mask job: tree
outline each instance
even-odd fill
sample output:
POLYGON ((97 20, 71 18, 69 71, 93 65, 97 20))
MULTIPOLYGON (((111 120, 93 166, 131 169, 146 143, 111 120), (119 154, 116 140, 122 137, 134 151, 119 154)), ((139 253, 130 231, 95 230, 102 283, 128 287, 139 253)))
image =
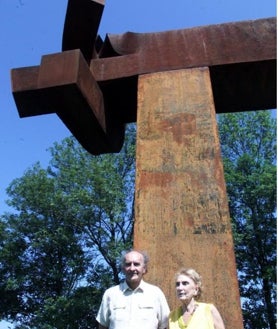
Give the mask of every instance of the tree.
POLYGON ((56 144, 51 150, 52 159, 49 171, 52 176, 59 181, 59 188, 63 193, 63 197, 67 205, 75 219, 75 227, 79 233, 81 238, 84 242, 84 247, 87 251, 87 256, 94 261, 91 265, 93 269, 98 263, 103 264, 103 261, 112 271, 113 283, 119 283, 119 265, 117 261, 119 257, 119 251, 132 246, 132 242, 134 209, 133 205, 134 199, 135 159, 135 125, 130 125, 127 129, 125 144, 119 154, 107 154, 96 157, 89 154, 81 148, 74 138, 67 139, 60 145, 56 144))
POLYGON ((128 126, 126 142, 120 154, 108 154, 95 157, 86 152, 73 137, 67 138, 60 144, 56 143, 50 148, 51 160, 47 169, 42 169, 39 163, 34 165, 20 178, 14 180, 7 189, 9 199, 8 204, 15 209, 15 213, 7 213, 1 216, 0 223, 0 288, 1 300, 0 313, 4 319, 18 321, 17 328, 63 329, 68 328, 96 328, 95 314, 100 302, 103 291, 106 287, 119 282, 120 278, 120 270, 118 262, 120 252, 132 246, 134 184, 135 170, 135 126, 128 126))
MULTIPOLYGON (((0 310, 2 318, 19 321, 17 329, 66 329, 96 328, 94 316, 105 288, 120 281, 119 259, 120 251, 132 247, 135 162, 135 129, 131 124, 127 131, 125 144, 120 154, 107 154, 96 157, 89 154, 81 148, 74 138, 68 138, 50 148, 51 160, 47 169, 42 169, 38 163, 26 171, 23 177, 14 180, 6 190, 10 198, 9 204, 16 212, 2 215, 0 221, 0 290, 1 297, 0 310)), ((244 318, 246 329, 255 328, 274 329, 276 314, 276 220, 276 122, 267 111, 220 115, 219 129, 225 173, 235 240, 235 247, 244 318)))
POLYGON ((1 258, 0 272, 1 276, 1 292, 4 296, 4 315, 11 320, 15 318, 21 322, 31 322, 37 310, 46 300, 60 296, 68 295, 85 273, 86 265, 86 260, 83 254, 82 247, 78 238, 74 233, 74 227, 66 224, 70 217, 63 217, 67 205, 60 201, 55 188, 55 181, 47 176, 47 172, 36 163, 21 179, 15 180, 8 189, 8 193, 14 198, 8 203, 17 210, 17 214, 6 214, 1 218, 6 236, 0 252, 1 258))
POLYGON ((272 118, 270 110, 232 114, 219 115, 219 129, 224 167, 231 217, 233 222, 236 256, 240 289, 242 299, 243 315, 246 329, 262 328, 267 329, 276 329, 276 192, 276 120, 272 118))

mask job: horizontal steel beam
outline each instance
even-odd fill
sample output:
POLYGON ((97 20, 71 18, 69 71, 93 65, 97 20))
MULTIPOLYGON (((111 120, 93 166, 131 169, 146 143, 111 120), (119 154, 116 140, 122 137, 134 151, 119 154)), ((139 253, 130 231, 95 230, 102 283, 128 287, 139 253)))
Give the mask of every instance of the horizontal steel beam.
POLYGON ((135 75, 164 71, 198 67, 215 66, 239 63, 255 62, 276 59, 276 19, 272 18, 264 19, 231 23, 198 27, 189 29, 177 30, 154 33, 127 33, 119 35, 107 35, 98 58, 92 59, 90 67, 97 81, 104 81, 117 79, 135 75))

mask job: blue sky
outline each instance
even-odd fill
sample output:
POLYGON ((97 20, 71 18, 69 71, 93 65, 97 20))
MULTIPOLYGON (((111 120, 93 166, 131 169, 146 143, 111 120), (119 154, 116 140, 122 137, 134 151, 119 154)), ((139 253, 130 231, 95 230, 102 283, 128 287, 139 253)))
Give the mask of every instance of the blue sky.
MULTIPOLYGON (((12 180, 22 176, 27 168, 39 160, 44 168, 50 159, 47 150, 56 141, 60 141, 71 134, 55 114, 20 119, 11 92, 10 69, 26 66, 39 65, 42 55, 60 52, 64 21, 67 4, 67 0, 0 0, 0 20, 1 24, 0 35, 0 150, 1 157, 0 166, 1 177, 0 184, 0 214, 9 210, 5 203, 6 197, 5 190, 12 180)), ((168 30, 190 28, 190 27, 238 21, 276 16, 276 0, 190 0, 162 1, 154 0, 107 0, 100 27, 99 33, 103 38, 106 33, 143 32, 154 32, 168 30)), ((0 329, 9 327, 0 324, 0 329)))

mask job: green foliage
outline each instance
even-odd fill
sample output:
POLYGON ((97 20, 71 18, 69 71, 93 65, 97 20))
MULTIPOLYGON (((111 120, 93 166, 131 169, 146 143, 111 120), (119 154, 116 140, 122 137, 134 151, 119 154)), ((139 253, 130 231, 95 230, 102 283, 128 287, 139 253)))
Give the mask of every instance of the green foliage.
POLYGON ((41 329, 41 328, 50 329, 56 328, 59 329, 76 329, 83 328, 90 329, 98 327, 94 315, 97 311, 96 305, 98 305, 101 298, 101 291, 92 287, 86 286, 88 287, 80 287, 74 290, 71 296, 61 296, 57 298, 50 298, 44 301, 44 306, 43 311, 39 310, 31 322, 31 327, 41 329))
POLYGON ((236 256, 245 327, 246 329, 265 328, 276 329, 276 120, 271 117, 271 112, 267 111, 258 112, 249 112, 221 115, 219 119, 219 129, 227 188, 230 206, 230 211, 233 222, 236 256))
POLYGON ((17 321, 17 329, 33 329, 96 328, 95 316, 103 291, 106 287, 119 282, 120 278, 119 256, 122 250, 132 246, 134 185, 135 169, 135 126, 128 126, 125 146, 119 154, 107 154, 96 157, 89 154, 71 137, 66 139, 50 148, 51 160, 47 169, 43 169, 38 162, 27 170, 22 177, 14 180, 7 189, 9 199, 8 204, 16 211, 0 216, 0 293, 1 297, 0 314, 3 319, 17 321))

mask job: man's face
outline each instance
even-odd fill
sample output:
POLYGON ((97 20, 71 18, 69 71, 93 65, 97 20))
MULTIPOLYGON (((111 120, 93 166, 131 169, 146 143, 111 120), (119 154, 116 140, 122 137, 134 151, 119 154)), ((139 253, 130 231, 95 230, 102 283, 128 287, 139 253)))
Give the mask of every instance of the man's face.
POLYGON ((125 257, 125 261, 123 267, 123 271, 126 277, 126 281, 129 286, 133 289, 134 289, 139 285, 141 281, 143 276, 146 272, 143 255, 135 251, 130 251, 132 252, 127 253, 125 257))

